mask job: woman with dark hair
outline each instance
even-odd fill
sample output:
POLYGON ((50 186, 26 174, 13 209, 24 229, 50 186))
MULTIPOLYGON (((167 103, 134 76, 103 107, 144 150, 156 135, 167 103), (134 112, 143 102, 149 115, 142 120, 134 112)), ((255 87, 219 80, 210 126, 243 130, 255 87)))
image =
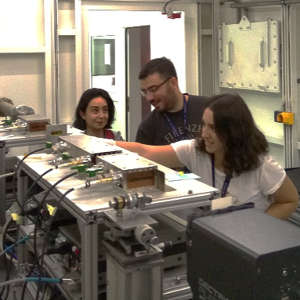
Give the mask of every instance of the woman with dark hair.
POLYGON ((115 109, 113 101, 110 96, 105 90, 97 88, 90 88, 83 93, 76 109, 75 116, 75 120, 72 126, 84 131, 88 135, 104 138, 112 139, 117 140, 123 140, 120 133, 110 129, 114 120, 115 113, 115 109))
POLYGON ((219 189, 222 197, 230 195, 235 203, 254 202, 256 207, 278 218, 287 218, 298 206, 298 194, 295 187, 281 166, 268 155, 268 144, 262 132, 258 129, 246 104, 239 95, 224 94, 211 97, 206 104, 202 120, 202 127, 199 138, 191 140, 185 140, 164 146, 151 146, 138 143, 116 142, 116 145, 138 153, 143 156, 169 167, 187 166, 192 172, 200 176, 202 181, 219 189))

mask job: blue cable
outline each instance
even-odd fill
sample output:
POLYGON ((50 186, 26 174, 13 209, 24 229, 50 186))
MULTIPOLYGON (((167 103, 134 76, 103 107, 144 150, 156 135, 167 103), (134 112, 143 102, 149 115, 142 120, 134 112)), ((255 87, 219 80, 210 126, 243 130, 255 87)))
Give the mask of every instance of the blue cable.
POLYGON ((26 276, 25 281, 30 282, 34 281, 35 282, 39 282, 56 283, 61 283, 62 281, 62 279, 57 278, 41 277, 27 277, 26 276))
POLYGON ((24 242, 30 238, 29 235, 27 235, 25 236, 11 245, 5 248, 0 254, 1 257, 4 253, 5 253, 9 251, 14 247, 19 244, 24 242))

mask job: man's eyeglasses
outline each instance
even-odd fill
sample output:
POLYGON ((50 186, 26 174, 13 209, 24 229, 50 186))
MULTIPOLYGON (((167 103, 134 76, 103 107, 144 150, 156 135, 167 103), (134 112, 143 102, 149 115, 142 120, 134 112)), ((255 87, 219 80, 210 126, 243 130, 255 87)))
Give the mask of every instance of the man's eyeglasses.
POLYGON ((149 87, 150 88, 144 89, 143 88, 140 92, 143 97, 146 97, 148 93, 149 94, 153 94, 162 86, 170 79, 172 78, 170 77, 168 78, 158 85, 154 85, 149 87))

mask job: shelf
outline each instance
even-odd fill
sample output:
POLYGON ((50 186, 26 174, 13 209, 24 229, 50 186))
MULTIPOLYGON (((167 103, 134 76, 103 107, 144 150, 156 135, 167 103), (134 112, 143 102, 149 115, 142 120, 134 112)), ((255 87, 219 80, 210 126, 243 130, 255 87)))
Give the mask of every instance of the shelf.
POLYGON ((70 29, 66 28, 64 29, 58 29, 58 35, 61 36, 75 36, 76 34, 76 30, 74 29, 70 29))
POLYGON ((45 53, 45 49, 44 47, 41 47, 37 48, 0 48, 0 54, 19 54, 36 53, 45 53))

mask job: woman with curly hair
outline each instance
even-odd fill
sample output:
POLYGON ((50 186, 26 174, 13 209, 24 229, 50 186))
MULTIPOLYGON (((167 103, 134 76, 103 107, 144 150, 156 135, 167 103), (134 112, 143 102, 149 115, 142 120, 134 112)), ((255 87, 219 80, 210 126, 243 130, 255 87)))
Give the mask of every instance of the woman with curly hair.
POLYGON ((223 94, 211 97, 206 104, 202 120, 202 128, 198 139, 180 141, 167 146, 149 146, 138 143, 116 142, 116 145, 138 153, 143 156, 169 167, 187 166, 192 172, 200 176, 202 181, 219 189, 222 197, 229 194, 236 203, 254 202, 256 207, 264 210, 271 215, 280 218, 287 218, 298 206, 298 194, 294 185, 282 167, 268 155, 268 144, 264 135, 256 126, 250 111, 243 99, 239 95, 229 94, 223 94))

